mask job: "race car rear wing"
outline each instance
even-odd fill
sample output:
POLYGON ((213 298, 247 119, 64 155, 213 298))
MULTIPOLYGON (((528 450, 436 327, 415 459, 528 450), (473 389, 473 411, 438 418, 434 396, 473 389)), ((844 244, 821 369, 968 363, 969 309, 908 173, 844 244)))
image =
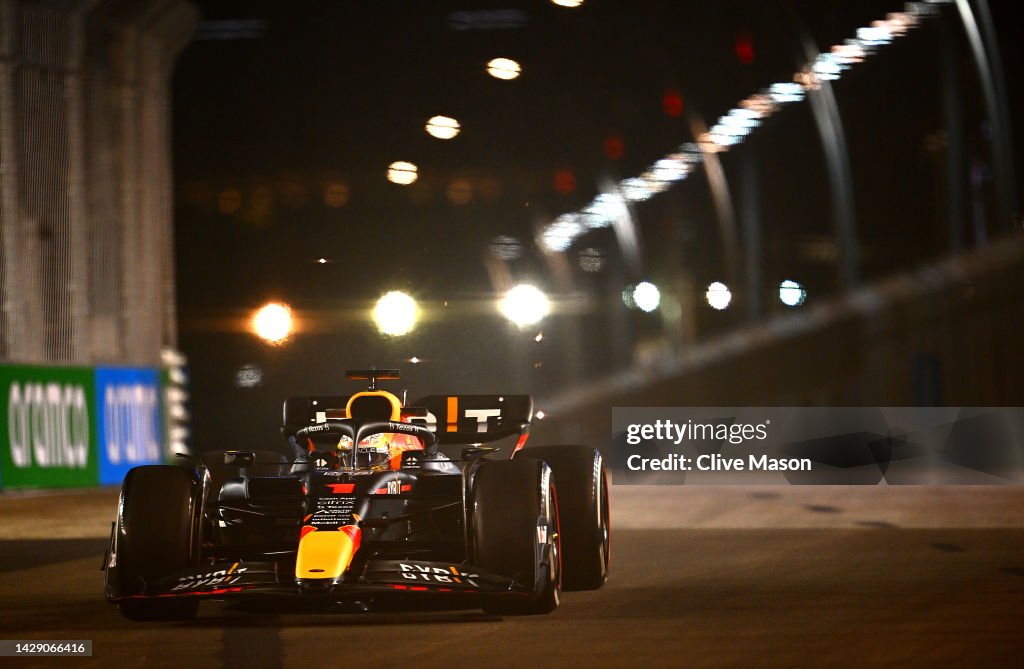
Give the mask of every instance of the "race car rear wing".
POLYGON ((426 425, 436 432, 439 444, 487 443, 514 435, 524 436, 528 433, 533 414, 533 401, 530 395, 431 395, 418 400, 414 405, 427 408, 426 425))
MULTIPOLYGON (((403 421, 423 424, 435 433, 439 444, 487 443, 515 435, 523 437, 528 433, 533 414, 533 401, 530 395, 432 395, 421 398, 411 406, 401 408, 403 421)), ((294 436, 295 432, 310 425, 327 422, 329 418, 342 418, 349 396, 307 396, 288 398, 284 403, 282 432, 287 436, 294 436)))

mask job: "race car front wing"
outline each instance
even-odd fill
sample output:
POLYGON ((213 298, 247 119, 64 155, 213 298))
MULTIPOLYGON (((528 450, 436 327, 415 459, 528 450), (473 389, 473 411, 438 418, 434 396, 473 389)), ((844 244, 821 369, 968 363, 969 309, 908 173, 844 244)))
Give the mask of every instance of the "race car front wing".
POLYGON ((110 596, 111 601, 143 598, 190 597, 228 598, 241 595, 310 596, 352 597, 385 593, 402 593, 524 596, 531 594, 531 587, 512 579, 488 573, 471 565, 442 562, 407 560, 368 560, 358 575, 348 574, 334 582, 330 579, 304 580, 296 579, 293 570, 273 562, 226 562, 189 570, 142 584, 141 593, 123 596, 110 596))

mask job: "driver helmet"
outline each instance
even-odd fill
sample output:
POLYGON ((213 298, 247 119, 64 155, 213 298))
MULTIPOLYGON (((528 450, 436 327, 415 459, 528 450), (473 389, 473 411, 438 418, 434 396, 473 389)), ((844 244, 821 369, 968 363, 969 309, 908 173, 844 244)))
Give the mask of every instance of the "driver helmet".
POLYGON ((343 468, 374 471, 400 468, 401 454, 407 450, 423 450, 423 446, 415 436, 399 433, 378 433, 364 439, 354 448, 351 438, 345 434, 341 437, 337 446, 340 463, 343 468))
POLYGON ((360 470, 379 471, 387 469, 390 463, 390 453, 386 437, 391 436, 386 434, 376 434, 362 440, 354 449, 352 439, 346 435, 342 436, 337 446, 341 467, 360 470))

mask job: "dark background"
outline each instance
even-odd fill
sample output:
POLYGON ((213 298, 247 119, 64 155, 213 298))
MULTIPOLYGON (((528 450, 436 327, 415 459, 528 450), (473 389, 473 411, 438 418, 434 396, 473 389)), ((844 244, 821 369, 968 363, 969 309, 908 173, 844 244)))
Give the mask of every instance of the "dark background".
MULTIPOLYGON (((528 392, 543 396, 583 385, 627 366, 646 348, 678 350, 679 342, 662 315, 627 311, 619 298, 623 286, 647 278, 663 287, 663 303, 684 301, 690 283, 698 296, 725 272, 716 214, 704 170, 632 211, 642 242, 641 266, 624 262, 610 230, 592 231, 563 255, 565 272, 545 258, 532 241, 538 227, 589 202, 605 183, 634 175, 693 136, 693 120, 711 125, 741 99, 775 82, 786 81, 806 62, 805 43, 824 51, 889 12, 902 10, 902 2, 637 2, 589 0, 572 10, 546 2, 198 2, 203 23, 176 63, 173 96, 177 274, 180 345, 190 362, 195 447, 274 441, 280 402, 289 395, 347 392, 344 368, 401 366, 412 397, 437 392, 528 392), (514 279, 534 281, 556 298, 556 311, 539 327, 517 331, 496 313, 497 288, 487 270, 490 242, 499 234, 520 240, 523 255, 507 264, 514 279), (419 301, 424 315, 415 332, 398 340, 379 336, 368 315, 376 298, 393 288, 407 291, 419 301), (271 347, 248 332, 250 314, 268 300, 286 301, 296 312, 298 332, 284 344, 271 347), (425 134, 423 123, 436 113, 458 118, 463 130, 455 140, 440 141, 425 134), (524 74, 512 82, 487 77, 484 64, 498 55, 519 60, 524 74), (408 188, 386 182, 386 167, 396 159, 416 162, 421 178, 408 188), (601 272, 583 272, 576 263, 583 248, 596 249, 605 259, 601 272), (453 180, 469 183, 472 200, 458 205, 447 196, 453 180), (260 371, 260 385, 239 388, 236 375, 247 364, 260 371), (329 206, 324 193, 340 187, 347 193, 342 206, 329 206)), ((947 124, 942 105, 942 44, 956 42, 966 156, 958 168, 975 209, 962 211, 958 226, 969 247, 995 236, 990 134, 977 78, 961 29, 931 20, 849 71, 833 85, 849 149, 864 282, 912 268, 950 253, 946 168, 947 124)), ((807 101, 788 106, 721 159, 733 193, 754 183, 763 233, 766 318, 784 309, 769 294, 782 278, 797 278, 808 288, 808 307, 839 294, 830 195, 820 139, 807 101)), ((1009 0, 993 3, 1013 115, 1019 111, 1019 34, 1009 0)), ((686 324, 702 342, 745 325, 743 293, 735 292, 736 307, 720 314, 700 304, 686 324)))

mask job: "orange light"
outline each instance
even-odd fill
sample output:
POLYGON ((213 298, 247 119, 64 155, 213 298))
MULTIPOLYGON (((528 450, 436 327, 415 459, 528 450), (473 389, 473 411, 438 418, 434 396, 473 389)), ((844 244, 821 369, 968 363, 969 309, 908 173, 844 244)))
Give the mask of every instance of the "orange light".
POLYGON ((255 313, 252 320, 252 327, 255 334, 269 343, 276 344, 282 343, 291 335, 294 325, 291 310, 288 306, 276 303, 268 303, 255 313))
POLYGON ((242 205, 242 196, 239 190, 235 188, 229 188, 218 195, 218 210, 223 214, 228 215, 232 215, 238 212, 242 205))
POLYGON ((453 204, 459 206, 465 205, 471 202, 473 198, 473 187, 471 183, 465 179, 456 179, 449 184, 446 190, 446 198, 453 204))
POLYGON ((331 180, 326 183, 324 187, 323 199, 326 206, 333 208, 338 208, 343 206, 349 201, 349 190, 348 186, 344 181, 338 180, 331 180))

